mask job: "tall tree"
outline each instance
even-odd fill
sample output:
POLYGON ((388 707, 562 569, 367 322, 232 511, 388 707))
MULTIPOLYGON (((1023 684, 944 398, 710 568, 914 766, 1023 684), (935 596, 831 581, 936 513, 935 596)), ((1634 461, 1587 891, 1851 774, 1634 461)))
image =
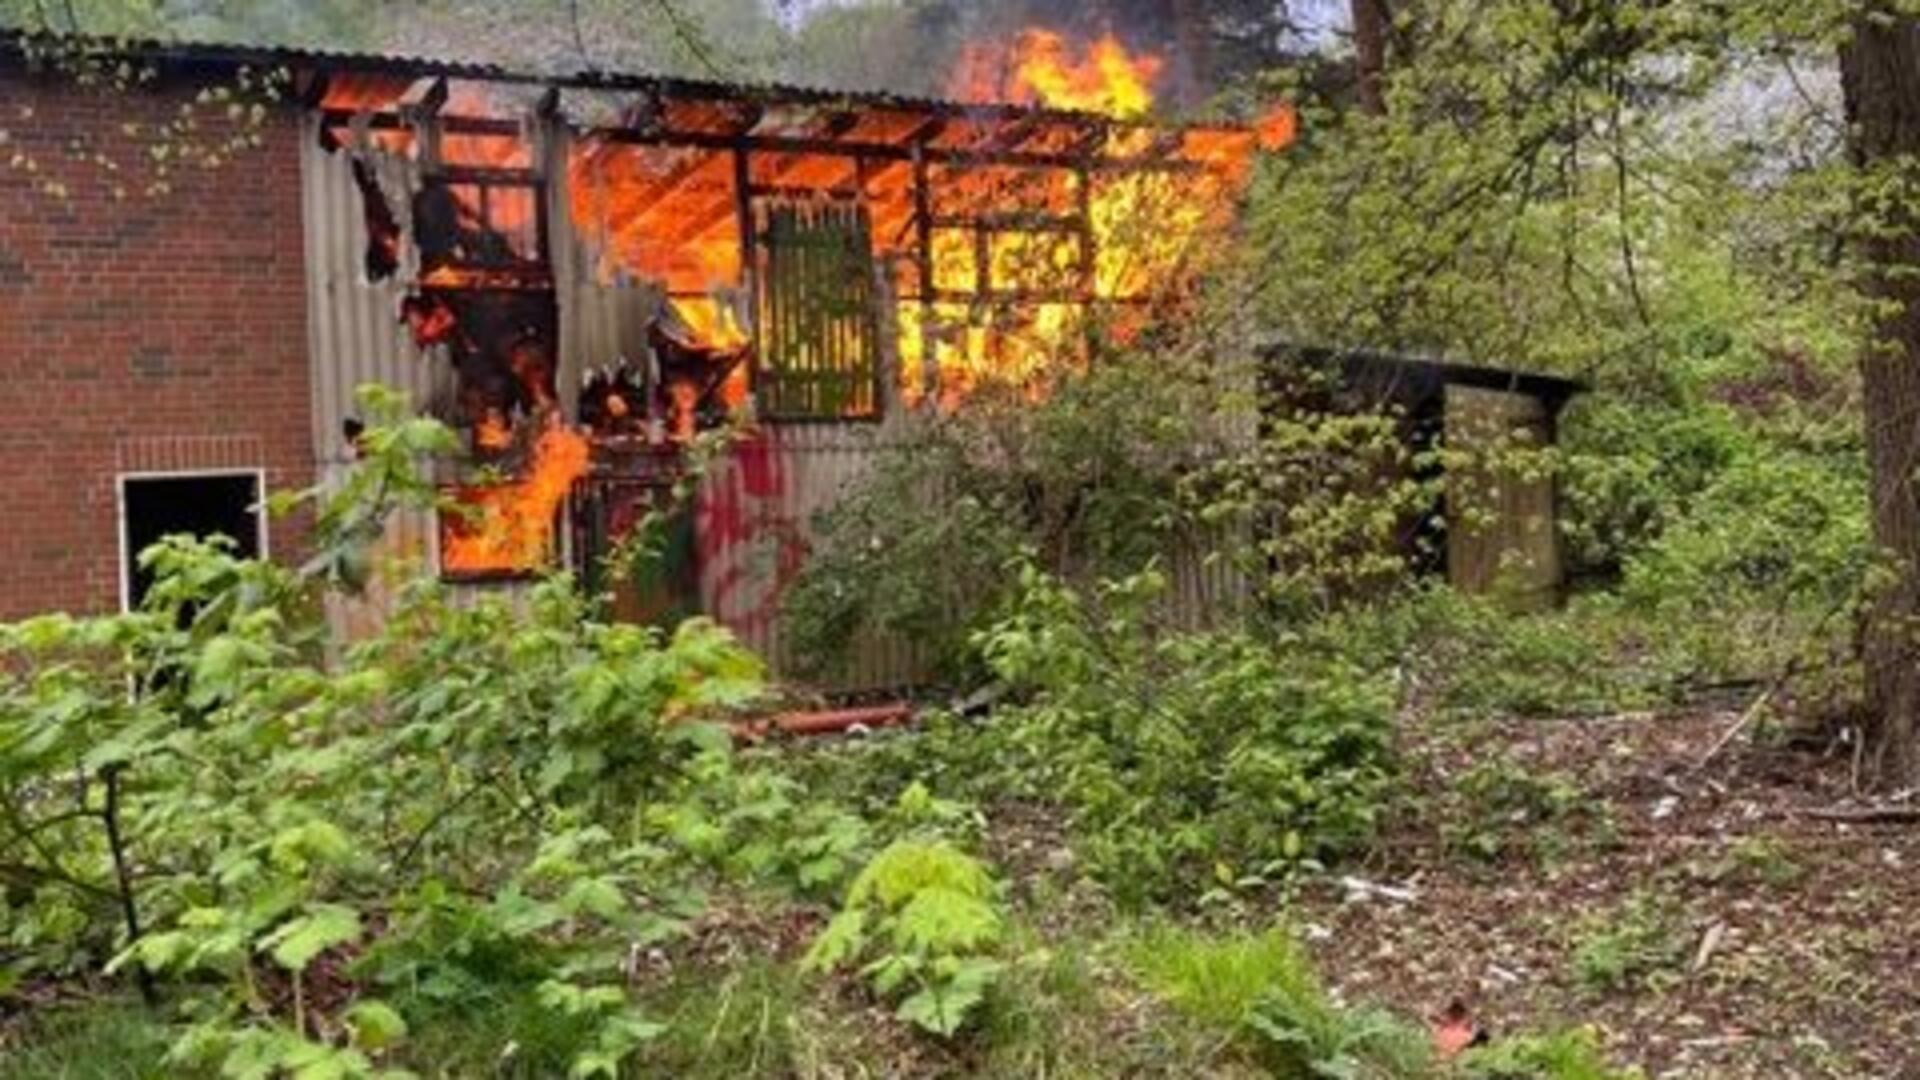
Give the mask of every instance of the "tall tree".
POLYGON ((1877 302, 1873 336, 1862 356, 1866 440, 1873 487, 1873 523, 1876 541, 1896 562, 1893 580, 1878 597, 1868 626, 1864 652, 1870 720, 1868 743, 1869 763, 1881 784, 1900 788, 1920 781, 1920 571, 1920 345, 1920 201, 1920 31, 1920 17, 1877 5, 1854 19, 1852 32, 1839 49, 1842 83, 1855 160, 1865 178, 1875 219, 1863 242, 1867 294, 1877 302))
POLYGON ((1389 0, 1351 0, 1352 35, 1355 54, 1355 83, 1357 100, 1363 111, 1377 115, 1385 112, 1383 77, 1386 62, 1388 41, 1392 30, 1392 15, 1388 6, 1389 0))

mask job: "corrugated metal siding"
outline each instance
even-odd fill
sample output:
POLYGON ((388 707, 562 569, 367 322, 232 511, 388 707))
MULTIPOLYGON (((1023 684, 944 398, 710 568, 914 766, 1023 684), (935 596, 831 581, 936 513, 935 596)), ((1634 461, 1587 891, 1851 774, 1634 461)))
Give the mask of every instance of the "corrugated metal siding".
MULTIPOLYGON (((780 603, 816 543, 814 519, 898 445, 887 426, 855 423, 767 424, 762 434, 740 445, 708 474, 698 493, 695 507, 702 610, 716 617, 783 676, 795 677, 803 667, 782 625, 780 603)), ((1245 614, 1249 587, 1244 575, 1225 554, 1227 538, 1202 536, 1176 545, 1162 563, 1168 577, 1167 618, 1177 626, 1192 629, 1217 628, 1245 614)), ((855 643, 847 670, 826 688, 841 691, 864 691, 904 687, 925 679, 929 658, 909 639, 874 634, 855 643)))
MULTIPOLYGON (((380 383, 406 391, 416 407, 424 407, 451 381, 451 368, 421 355, 397 317, 411 272, 405 269, 386 282, 368 282, 365 271, 366 230, 360 194, 354 183, 347 154, 326 152, 319 144, 317 118, 310 116, 304 124, 301 153, 304 222, 308 273, 308 329, 315 461, 323 465, 347 460, 341 423, 357 412, 355 389, 364 383, 380 383)), ((409 182, 403 175, 391 178, 397 185, 409 182)), ((390 161, 385 168, 404 168, 390 161)))
MULTIPOLYGON (((702 606, 784 674, 794 673, 798 660, 781 630, 780 601, 813 546, 813 516, 828 507, 887 450, 885 427, 853 423, 767 424, 761 434, 739 445, 708 474, 697 494, 695 508, 702 606)), ((908 685, 924 675, 924 665, 909 641, 890 639, 864 642, 854 652, 851 668, 833 689, 868 690, 908 685)))
MULTIPOLYGON (((350 459, 342 428, 345 419, 358 414, 355 389, 365 383, 379 383, 405 391, 416 407, 424 408, 452 381, 450 366, 418 351, 397 315, 411 271, 405 268, 388 282, 368 282, 365 271, 366 228, 360 193, 354 183, 348 155, 324 151, 319 142, 317 117, 309 117, 303 126, 301 149, 303 217, 308 275, 308 325, 313 454, 319 481, 328 487, 339 483, 350 459)), ((363 596, 328 598, 328 618, 338 641, 350 643, 377 631, 390 611, 392 584, 378 576, 363 596)), ((429 568, 434 566, 435 523, 430 513, 414 511, 394 515, 373 555, 376 566, 410 558, 429 568)), ((380 167, 394 171, 382 179, 401 191, 412 182, 403 163, 389 159, 380 167)))
POLYGON ((646 355, 646 329, 663 303, 657 289, 601 271, 596 237, 580 235, 572 221, 568 163, 572 137, 563 125, 552 125, 547 138, 548 213, 551 260, 560 319, 559 356, 556 373, 557 389, 570 420, 574 418, 579 388, 590 368, 617 365, 623 357, 637 361, 646 355))

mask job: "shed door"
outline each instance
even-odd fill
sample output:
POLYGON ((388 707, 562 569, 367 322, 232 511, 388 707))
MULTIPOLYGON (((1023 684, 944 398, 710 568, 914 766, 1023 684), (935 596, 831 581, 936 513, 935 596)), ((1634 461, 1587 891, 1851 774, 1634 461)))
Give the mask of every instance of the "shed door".
POLYGON ((878 409, 879 371, 870 224, 866 205, 850 200, 820 199, 769 199, 756 201, 754 211, 760 260, 756 283, 758 362, 756 393, 760 412, 772 418, 833 419, 876 416, 878 409))
MULTIPOLYGON (((1475 467, 1453 470, 1447 481, 1447 559, 1449 580, 1457 589, 1474 594, 1500 593, 1527 607, 1553 604, 1563 577, 1555 509, 1554 478, 1543 470, 1491 467, 1485 461, 1475 467)), ((1479 451, 1498 457, 1501 447, 1542 448, 1553 442, 1553 417, 1543 402, 1528 395, 1450 385, 1446 392, 1445 438, 1449 448, 1479 451)))

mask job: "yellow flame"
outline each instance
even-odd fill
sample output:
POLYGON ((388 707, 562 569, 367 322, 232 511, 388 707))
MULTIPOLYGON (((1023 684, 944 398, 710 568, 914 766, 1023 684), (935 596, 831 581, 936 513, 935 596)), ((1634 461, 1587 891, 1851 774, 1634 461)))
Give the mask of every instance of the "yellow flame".
POLYGON ((590 454, 589 440, 554 419, 535 441, 529 466, 524 477, 506 483, 461 487, 452 494, 462 509, 443 516, 442 541, 442 569, 455 573, 520 573, 540 569, 553 556, 554 518, 575 481, 587 472, 590 454))
POLYGON ((1090 46, 1084 59, 1075 63, 1063 37, 1050 31, 1031 29, 1023 33, 1018 44, 1015 71, 1021 85, 1030 90, 1035 100, 1052 107, 1095 112, 1121 119, 1133 119, 1149 112, 1154 104, 1153 85, 1163 65, 1159 58, 1151 56, 1134 57, 1113 35, 1104 36, 1090 46))

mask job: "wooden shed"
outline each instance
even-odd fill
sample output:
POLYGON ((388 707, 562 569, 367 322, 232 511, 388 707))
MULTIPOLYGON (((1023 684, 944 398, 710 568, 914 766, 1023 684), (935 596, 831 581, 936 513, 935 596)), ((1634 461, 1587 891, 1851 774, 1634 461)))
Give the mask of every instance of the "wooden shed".
MULTIPOLYGON (((1389 411, 1397 420, 1401 437, 1415 452, 1443 448, 1490 451, 1497 447, 1548 448, 1557 442, 1560 412, 1585 386, 1576 380, 1508 368, 1363 350, 1281 344, 1264 350, 1263 377, 1270 388, 1301 371, 1323 376, 1330 384, 1332 401, 1343 411, 1389 411)), ((1552 469, 1475 466, 1446 475, 1435 503, 1405 528, 1402 539, 1416 568, 1444 576, 1456 589, 1475 594, 1499 594, 1520 607, 1548 606, 1558 601, 1565 583, 1557 483, 1552 469)))

